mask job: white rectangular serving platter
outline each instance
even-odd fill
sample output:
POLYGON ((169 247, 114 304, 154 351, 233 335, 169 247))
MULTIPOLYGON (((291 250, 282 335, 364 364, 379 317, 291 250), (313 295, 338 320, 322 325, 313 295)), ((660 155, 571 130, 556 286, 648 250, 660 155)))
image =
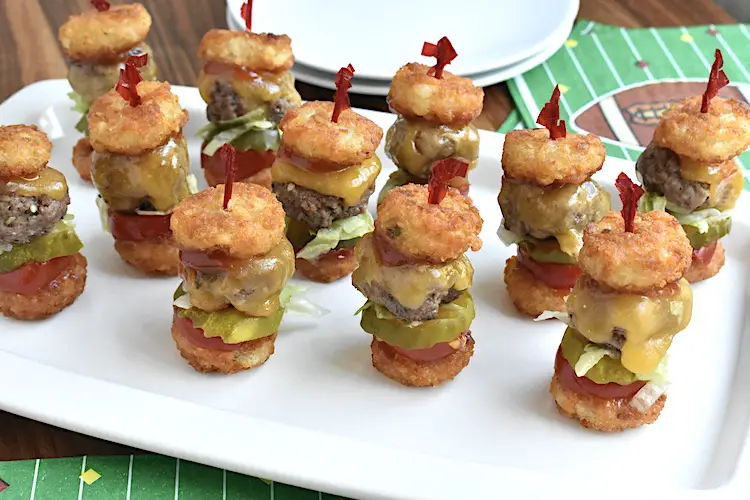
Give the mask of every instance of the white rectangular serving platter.
MULTIPOLYGON (((482 130, 479 168, 472 172, 471 194, 484 219, 482 251, 469 255, 476 269, 472 291, 478 313, 471 329, 477 345, 471 363, 454 381, 432 389, 403 388, 382 376, 371 366, 368 335, 362 332, 354 313, 364 300, 346 278, 332 285, 313 284, 308 296, 333 311, 321 318, 284 317, 273 357, 261 368, 232 376, 206 375, 193 371, 178 354, 170 336, 171 300, 178 278, 145 278, 120 261, 112 247, 111 236, 100 229, 94 189, 81 181, 70 163, 71 149, 80 136, 73 130, 78 117, 71 111, 66 80, 50 80, 28 86, 0 105, 0 124, 28 123, 41 125, 55 143, 51 165, 67 174, 75 219, 89 264, 86 292, 72 306, 50 320, 28 324, 0 318, 0 408, 64 428, 158 452, 292 484, 358 498, 587 498, 596 496, 650 498, 729 498, 750 492, 750 453, 746 450, 750 413, 750 346, 746 313, 750 233, 747 192, 741 199, 727 246, 727 264, 717 278, 694 286, 695 306, 691 326, 677 337, 670 352, 672 386, 665 409, 655 425, 614 435, 591 432, 558 414, 548 390, 555 354, 565 326, 555 321, 536 323, 516 313, 503 286, 504 262, 515 250, 504 247, 495 235, 501 216, 496 200, 501 181, 502 135, 482 130)), ((193 173, 202 180, 195 131, 205 123, 204 104, 195 88, 173 87, 191 118, 184 131, 189 142, 193 173)), ((596 178, 610 189, 620 170, 634 176, 632 163, 609 159, 596 178)), ((360 111, 386 129, 394 115, 360 111)), ((379 149, 384 166, 378 190, 394 166, 379 149)))

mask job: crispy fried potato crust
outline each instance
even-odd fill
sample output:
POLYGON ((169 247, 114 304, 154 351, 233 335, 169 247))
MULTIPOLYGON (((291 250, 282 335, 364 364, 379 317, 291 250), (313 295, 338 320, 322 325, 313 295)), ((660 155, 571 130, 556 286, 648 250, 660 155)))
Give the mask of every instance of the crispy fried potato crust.
POLYGON ((331 121, 334 106, 333 102, 312 101, 287 111, 279 126, 283 133, 282 140, 284 147, 289 149, 292 153, 305 159, 328 162, 344 167, 359 164, 372 157, 383 136, 383 130, 373 122, 350 109, 342 111, 336 124, 331 121))
POLYGON ((91 174, 92 158, 93 149, 91 146, 88 138, 84 137, 77 142, 73 149, 73 153, 72 162, 82 179, 88 182, 92 182, 91 174))
POLYGON ((287 71, 294 65, 294 58, 291 46, 291 39, 286 35, 278 35, 267 33, 255 33, 244 31, 237 31, 218 29, 214 29, 207 32, 202 39, 198 51, 198 57, 207 61, 211 61, 238 66, 244 66, 250 70, 276 72, 287 71))
POLYGON ((356 269, 358 264, 354 252, 345 254, 344 258, 330 259, 319 259, 313 262, 303 259, 295 259, 295 268, 303 276, 312 281, 323 283, 329 283, 342 278, 350 274, 356 269))
POLYGON ((629 405, 629 399, 625 398, 606 399, 571 391, 561 385, 556 372, 550 383, 550 392, 554 398, 558 409, 561 414, 569 418, 578 419, 582 426, 588 428, 604 432, 619 432, 631 428, 636 428, 656 421, 664 406, 666 399, 666 395, 662 395, 646 413, 641 413, 629 405))
MULTIPOLYGON (((247 178, 234 180, 237 182, 255 184, 270 190, 272 186, 272 168, 265 168, 247 178)), ((226 178, 223 176, 216 175, 212 170, 208 169, 209 170, 204 169, 205 178, 209 186, 216 186, 225 182, 226 178)))
POLYGON ((180 248, 210 253, 214 251, 223 252, 234 258, 250 258, 268 253, 285 235, 285 214, 282 206, 270 190, 257 185, 246 183, 235 183, 228 211, 223 209, 224 185, 213 187, 192 195, 180 203, 173 212, 170 225, 177 244, 180 248))
POLYGON ((245 343, 242 347, 233 351, 219 351, 202 348, 197 346, 185 338, 179 331, 173 321, 172 330, 172 337, 182 357, 197 371, 205 373, 218 372, 224 374, 231 374, 250 369, 263 364, 274 352, 277 333, 245 343))
POLYGON ((177 96, 171 92, 170 84, 165 82, 142 81, 137 86, 137 90, 143 101, 138 106, 132 106, 114 89, 94 101, 88 113, 90 142, 94 150, 100 153, 112 153, 128 155, 138 155, 162 145, 171 137, 181 132, 182 128, 187 121, 189 115, 181 107, 177 96))
POLYGON ((538 317, 543 311, 553 311, 566 312, 565 301, 571 290, 555 289, 538 280, 518 262, 517 258, 513 256, 507 260, 504 275, 504 279, 510 297, 517 310, 523 314, 533 317, 538 317))
POLYGON ((374 367, 387 377, 403 385, 417 387, 435 386, 454 378, 468 365, 473 354, 474 346, 474 339, 470 336, 465 344, 454 353, 442 359, 431 362, 415 361, 393 350, 383 346, 384 343, 373 338, 371 345, 372 361, 374 367))
POLYGON ((0 292, 0 313, 19 320, 37 320, 46 318, 55 314, 73 303, 82 293, 85 286, 87 274, 87 259, 79 253, 73 256, 74 258, 69 267, 63 270, 47 287, 32 295, 21 295, 9 292, 0 292))
POLYGON ((52 144, 45 133, 35 126, 31 125, 12 125, 8 126, 0 126, 0 177, 13 177, 18 176, 33 177, 46 166, 51 156, 52 144))
POLYGON ((678 221, 670 214, 660 211, 636 212, 634 224, 634 232, 625 232, 622 215, 618 212, 611 212, 600 221, 588 225, 583 235, 583 246, 579 254, 579 265, 584 272, 598 282, 619 291, 639 293, 648 291, 653 288, 660 288, 682 277, 690 265, 692 257, 692 248, 686 235, 678 221))
POLYGON ((710 278, 718 274, 725 262, 725 250, 723 244, 719 241, 712 259, 708 263, 704 264, 695 261, 691 261, 691 265, 685 274, 685 278, 691 283, 699 282, 710 278))
POLYGON ((113 5, 106 11, 89 10, 81 14, 71 16, 59 29, 58 37, 64 51, 71 60, 78 61, 107 61, 117 57, 129 50, 145 39, 150 29, 152 21, 147 9, 140 3, 113 5))
POLYGON ((502 159, 502 164, 505 174, 512 178, 527 181, 544 186, 554 183, 567 183, 580 184, 602 168, 606 153, 604 145, 599 138, 593 135, 583 135, 568 133, 566 137, 550 141, 548 129, 533 129, 531 130, 515 130, 508 133, 505 138, 502 159))
POLYGON ((178 275, 179 267, 179 250, 175 245, 173 240, 170 238, 157 241, 129 241, 115 240, 114 247, 123 260, 132 266, 147 274, 154 274, 174 276, 178 275))
POLYGON ((660 146, 670 149, 676 153, 698 161, 712 164, 724 162, 740 154, 750 146, 750 106, 735 99, 716 96, 712 99, 707 113, 700 113, 701 96, 692 96, 675 103, 661 115, 660 121, 654 133, 654 142, 660 146))
POLYGON ((409 119, 421 119, 437 125, 445 125, 455 128, 460 128, 468 124, 482 112, 484 92, 482 88, 475 86, 470 79, 457 76, 444 70, 442 79, 428 75, 429 66, 416 63, 408 63, 400 68, 393 77, 387 100, 392 110, 409 119))
POLYGON ((479 236, 483 222, 477 209, 468 197, 463 197, 457 189, 451 187, 440 204, 428 204, 428 185, 408 184, 390 189, 378 206, 378 217, 375 223, 375 233, 392 248, 405 256, 414 260, 436 264, 452 261, 470 248, 474 251, 480 250, 483 244, 479 236))

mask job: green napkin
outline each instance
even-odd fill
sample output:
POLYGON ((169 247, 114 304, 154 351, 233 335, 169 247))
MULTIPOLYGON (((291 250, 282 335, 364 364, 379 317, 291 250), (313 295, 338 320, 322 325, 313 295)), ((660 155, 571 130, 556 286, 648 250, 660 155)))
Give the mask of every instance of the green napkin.
POLYGON ((340 497, 264 480, 165 456, 146 454, 140 455, 109 457, 87 457, 0 462, 0 500, 221 500, 347 500, 340 497))
MULTIPOLYGON (((631 160, 635 160, 650 141, 660 114, 671 102, 689 95, 703 94, 716 47, 723 52, 725 72, 731 81, 730 85, 720 91, 720 95, 735 97, 746 102, 750 99, 750 30, 747 25, 732 25, 628 29, 582 20, 576 23, 568 40, 548 61, 508 82, 511 94, 517 106, 521 120, 526 127, 534 127, 539 110, 547 102, 556 83, 561 88, 560 113, 572 132, 598 134, 605 144, 609 156, 631 160)), ((746 152, 737 159, 745 172, 745 189, 750 191, 750 152, 746 152)), ((512 129, 517 118, 511 117, 499 130, 504 131, 512 129)))

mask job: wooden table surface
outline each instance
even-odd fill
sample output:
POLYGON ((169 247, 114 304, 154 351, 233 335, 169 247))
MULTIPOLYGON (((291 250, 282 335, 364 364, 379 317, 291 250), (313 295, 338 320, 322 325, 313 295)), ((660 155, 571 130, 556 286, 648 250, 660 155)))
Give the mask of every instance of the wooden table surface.
MULTIPOLYGON (((22 87, 35 81, 66 76, 66 62, 57 43, 57 30, 70 14, 90 8, 88 0, 0 0, 0 102, 22 87)), ((175 84, 194 85, 200 65, 195 56, 197 46, 204 32, 211 28, 226 27, 224 0, 142 0, 154 18, 149 40, 156 53, 162 78, 175 84)), ((600 22, 630 27, 733 23, 733 18, 710 0, 581 0, 580 17, 600 22)), ((0 460, 133 453, 132 449, 50 426, 0 411, 0 460)), ((485 89, 484 111, 475 123, 481 128, 497 130, 514 106, 504 83, 485 89)), ((331 91, 298 82, 298 88, 304 100, 331 99, 331 91)), ((352 95, 352 106, 386 111, 384 98, 352 95)))

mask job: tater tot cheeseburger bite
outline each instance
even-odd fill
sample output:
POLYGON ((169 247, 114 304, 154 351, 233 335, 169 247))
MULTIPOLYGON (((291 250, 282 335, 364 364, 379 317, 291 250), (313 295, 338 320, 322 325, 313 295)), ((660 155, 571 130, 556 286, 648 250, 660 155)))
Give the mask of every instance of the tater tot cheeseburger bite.
MULTIPOLYGON (((400 68, 393 78, 387 99, 390 109, 399 115, 397 119, 387 132, 385 151, 398 168, 391 176, 380 195, 381 200, 389 188, 410 183, 427 184, 434 161, 449 158, 456 158, 468 163, 470 171, 476 166, 479 152, 479 133, 471 123, 482 111, 484 93, 482 89, 474 85, 470 79, 457 76, 445 71, 444 67, 456 58, 457 54, 447 37, 443 37, 435 44, 425 42, 421 55, 437 58, 437 64, 431 67, 416 63, 409 63, 400 68)), ((450 183, 464 194, 468 194, 469 183, 466 177, 456 177, 450 183)))
POLYGON ((721 67, 723 63, 721 52, 717 49, 705 93, 701 96, 689 97, 673 104, 661 117, 652 141, 637 161, 636 170, 647 193, 641 200, 641 210, 666 210, 680 221, 693 247, 692 264, 685 276, 692 283, 707 279, 717 274, 725 262, 725 250, 720 240, 731 231, 731 218, 729 210, 733 208, 744 187, 743 175, 734 158, 750 146, 750 106, 735 99, 716 96, 717 92, 730 82, 721 67))
POLYGON ((288 111, 280 125, 283 134, 281 146, 273 166, 273 190, 283 205, 287 216, 287 235, 296 251, 298 270, 309 279, 320 282, 331 282, 348 275, 356 266, 354 247, 359 238, 373 230, 373 220, 367 209, 368 200, 374 190, 376 179, 382 168, 375 151, 382 137, 382 129, 374 123, 350 109, 347 92, 354 70, 350 65, 337 72, 335 103, 314 101, 288 111))
POLYGON ((621 173, 616 182, 623 204, 622 213, 611 212, 599 222, 588 224, 578 262, 584 274, 577 281, 567 301, 567 314, 562 318, 568 325, 557 353, 550 390, 561 414, 578 420, 585 427, 607 432, 615 432, 655 422, 666 402, 667 374, 667 352, 675 335, 687 327, 692 315, 692 293, 690 285, 683 275, 690 265, 692 250, 688 239, 676 218, 663 211, 636 212, 637 200, 644 191, 621 173))
POLYGON ((75 146, 73 152, 73 163, 84 180, 91 181, 91 156, 93 151, 88 139, 87 113, 94 100, 112 90, 118 82, 121 67, 130 56, 148 55, 148 63, 141 68, 143 80, 156 80, 157 72, 151 48, 145 41, 151 26, 152 20, 146 8, 140 3, 113 5, 104 0, 90 0, 94 10, 71 16, 59 29, 58 37, 62 47, 70 62, 68 79, 73 90, 68 96, 74 101, 74 110, 83 114, 75 128, 84 135, 75 146))
POLYGON ((547 128, 512 131, 506 135, 502 158, 504 173, 498 200, 504 218, 497 234, 506 245, 517 243, 517 255, 507 260, 504 275, 509 294, 516 308, 523 314, 537 316, 544 311, 565 311, 565 300, 581 272, 575 261, 581 246, 583 231, 588 224, 600 220, 610 209, 609 193, 590 177, 601 168, 605 157, 605 148, 599 139, 592 135, 567 134, 564 121, 559 120, 559 90, 556 86, 550 102, 545 105, 536 122, 547 128))
POLYGON ((90 140, 94 150, 92 161, 92 179, 100 194, 98 201, 104 227, 113 234, 115 249, 126 262, 143 272, 176 275, 178 271, 178 249, 174 246, 169 221, 172 210, 195 189, 195 179, 189 172, 187 145, 181 130, 187 119, 187 112, 181 108, 177 96, 171 93, 170 85, 165 82, 147 82, 141 80, 137 67, 144 64, 147 54, 128 60, 117 87, 94 102, 89 113, 90 140))
POLYGON ((204 140, 202 148, 201 162, 208 184, 212 186, 223 182, 226 172, 225 166, 215 152, 227 142, 236 148, 236 181, 256 183, 271 189, 271 170, 280 141, 279 123, 287 110, 300 104, 302 99, 294 87, 294 78, 289 71, 294 63, 290 37, 266 33, 255 33, 251 31, 252 0, 243 4, 241 13, 246 23, 246 32, 216 29, 205 33, 198 50, 198 56, 204 60, 205 64, 199 75, 198 85, 201 95, 207 104, 207 117, 210 123, 198 132, 204 140))
POLYGON ((482 244, 479 235, 482 225, 482 219, 470 199, 447 184, 454 176, 466 176, 468 164, 452 158, 438 161, 433 169, 429 186, 413 184, 396 187, 389 191, 379 205, 374 232, 362 238, 355 248, 359 265, 352 275, 352 283, 368 300, 362 308, 361 328, 372 336, 371 349, 373 367, 388 377, 406 386, 434 386, 453 378, 467 366, 473 353, 474 342, 469 329, 475 315, 473 300, 469 292, 474 270, 465 252, 469 249, 478 251, 482 244))
POLYGON ((83 246, 75 231, 71 215, 67 215, 67 208, 70 202, 66 180, 63 174, 47 165, 51 155, 52 144, 46 135, 33 125, 0 126, 0 311, 3 315, 22 320, 42 319, 57 313, 74 302, 85 288, 87 260, 80 252, 83 246))
POLYGON ((228 168, 226 184, 221 184, 191 196, 179 204, 172 214, 171 227, 180 251, 180 272, 183 282, 174 295, 174 312, 172 335, 180 353, 195 370, 203 372, 234 373, 261 365, 273 354, 277 330, 285 310, 280 297, 286 282, 294 274, 294 251, 286 237, 283 207, 271 191, 257 185, 246 183, 232 183, 234 149, 226 144, 220 151, 228 168))

